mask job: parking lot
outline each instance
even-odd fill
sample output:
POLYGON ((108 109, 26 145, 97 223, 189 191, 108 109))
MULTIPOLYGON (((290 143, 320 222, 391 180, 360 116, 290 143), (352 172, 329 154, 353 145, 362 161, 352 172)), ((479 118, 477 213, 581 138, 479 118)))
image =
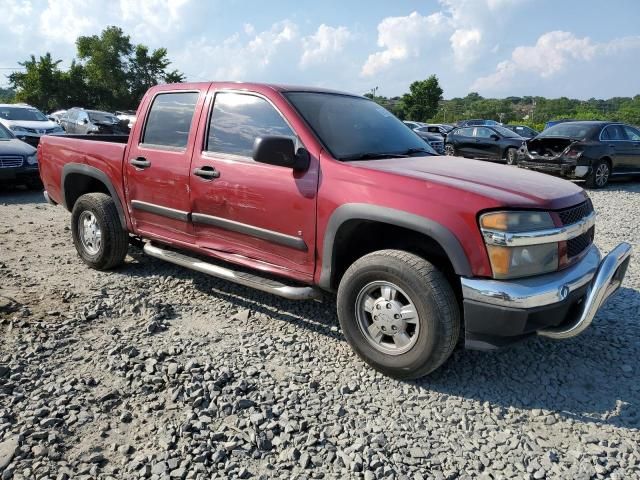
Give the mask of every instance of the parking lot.
MULTIPOLYGON (((459 478, 459 471, 467 478, 636 478, 640 473, 640 260, 633 258, 623 287, 599 314, 591 328, 575 339, 558 342, 538 338, 492 354, 457 349, 449 363, 420 381, 400 382, 378 374, 361 362, 343 340, 332 303, 290 302, 148 258, 132 247, 125 267, 108 273, 88 269, 78 258, 71 239, 68 211, 44 203, 41 193, 15 189, 0 191, 0 438, 11 439, 0 444, 0 473, 5 466, 17 478, 284 478, 459 478), (10 442, 20 437, 20 447, 10 442)), ((640 252, 640 184, 623 182, 590 193, 598 215, 595 243, 605 252, 623 240, 640 252)))

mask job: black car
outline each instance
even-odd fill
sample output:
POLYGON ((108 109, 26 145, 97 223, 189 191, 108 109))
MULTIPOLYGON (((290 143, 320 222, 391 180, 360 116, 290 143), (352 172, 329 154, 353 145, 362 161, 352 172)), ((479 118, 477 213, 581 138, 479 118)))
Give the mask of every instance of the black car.
POLYGON ((500 126, 470 126, 468 127, 456 128, 449 133, 446 138, 445 149, 445 154, 453 156, 460 156, 464 157, 495 161, 503 161, 511 165, 516 163, 518 155, 518 151, 525 139, 510 130, 500 126))
POLYGON ((457 127, 480 126, 500 126, 500 123, 493 120, 481 119, 469 119, 467 120, 461 120, 456 123, 457 127))
POLYGON ((61 118, 60 123, 68 134, 79 134, 84 135, 89 134, 129 134, 128 122, 119 119, 113 114, 106 112, 94 110, 87 110, 80 108, 72 108, 61 118))
POLYGON ((591 188, 603 188, 612 176, 625 176, 640 175, 640 129, 621 123, 598 121, 574 121, 555 125, 545 130, 536 137, 527 141, 520 150, 518 164, 529 169, 558 174, 566 178, 586 180, 586 185, 591 188))
POLYGON ((539 132, 525 125, 502 125, 505 127, 524 138, 528 139, 537 136, 539 132))
POLYGON ((0 123, 0 183, 7 184, 24 184, 30 188, 40 188, 41 184, 38 167, 35 148, 21 140, 17 139, 13 133, 0 123))

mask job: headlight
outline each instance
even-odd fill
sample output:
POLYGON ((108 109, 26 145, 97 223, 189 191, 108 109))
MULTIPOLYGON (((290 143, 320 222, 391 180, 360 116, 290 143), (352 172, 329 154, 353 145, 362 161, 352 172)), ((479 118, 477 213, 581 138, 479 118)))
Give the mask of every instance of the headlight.
POLYGON ((26 161, 28 165, 37 165, 38 163, 37 159, 37 155, 35 152, 34 154, 27 156, 26 161))
POLYGON ((24 128, 20 126, 14 125, 12 125, 8 128, 14 132, 16 133, 20 133, 25 134, 29 132, 24 128))
POLYGON ((485 214, 480 217, 480 226, 485 240, 494 278, 501 279, 524 277, 556 271, 559 265, 559 242, 542 243, 536 238, 538 233, 555 228, 553 221, 549 213, 545 212, 524 212, 494 212, 485 214), (530 239, 526 238, 531 235, 530 239))

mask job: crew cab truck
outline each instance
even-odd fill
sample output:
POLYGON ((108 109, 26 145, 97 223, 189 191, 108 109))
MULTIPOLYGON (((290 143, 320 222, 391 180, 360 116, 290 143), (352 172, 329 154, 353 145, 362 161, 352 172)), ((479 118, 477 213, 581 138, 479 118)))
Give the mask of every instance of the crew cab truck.
POLYGON ((357 354, 376 369, 397 378, 413 378, 428 374, 445 362, 463 334, 467 348, 492 349, 536 334, 558 339, 575 336, 590 324, 601 305, 622 284, 632 248, 623 242, 603 259, 593 242, 595 214, 587 194, 575 184, 534 172, 460 158, 437 156, 427 143, 381 106, 363 97, 321 89, 242 83, 190 83, 152 87, 143 98, 129 136, 45 136, 39 146, 40 169, 48 200, 71 211, 71 231, 78 254, 88 266, 105 271, 123 264, 131 238, 150 256, 291 299, 320 299, 335 294, 341 330, 357 354))

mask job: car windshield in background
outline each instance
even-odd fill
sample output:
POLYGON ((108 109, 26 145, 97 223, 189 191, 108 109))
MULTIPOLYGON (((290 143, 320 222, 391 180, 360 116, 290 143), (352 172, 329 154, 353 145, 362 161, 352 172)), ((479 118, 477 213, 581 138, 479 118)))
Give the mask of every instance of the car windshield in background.
POLYGON ((383 107, 368 99, 338 94, 314 92, 288 92, 284 95, 294 106, 334 157, 341 160, 357 160, 381 158, 389 158, 419 154, 437 155, 430 145, 383 107))
POLYGON ((515 138, 521 136, 509 129, 501 126, 494 126, 493 129, 500 134, 505 137, 515 138))
POLYGON ((550 127, 539 134, 537 138, 548 137, 563 137, 575 139, 583 139, 589 136, 596 126, 588 124, 569 122, 571 123, 561 123, 550 127))
POLYGON ((111 114, 100 112, 88 112, 89 117, 92 123, 113 124, 118 123, 119 119, 111 114))
POLYGON ((22 121, 48 121, 47 117, 41 112, 36 109, 32 108, 4 107, 0 107, 0 117, 1 117, 7 120, 22 121))
POLYGON ((13 138, 13 136, 8 129, 6 129, 1 123, 0 125, 0 140, 9 140, 13 138))

